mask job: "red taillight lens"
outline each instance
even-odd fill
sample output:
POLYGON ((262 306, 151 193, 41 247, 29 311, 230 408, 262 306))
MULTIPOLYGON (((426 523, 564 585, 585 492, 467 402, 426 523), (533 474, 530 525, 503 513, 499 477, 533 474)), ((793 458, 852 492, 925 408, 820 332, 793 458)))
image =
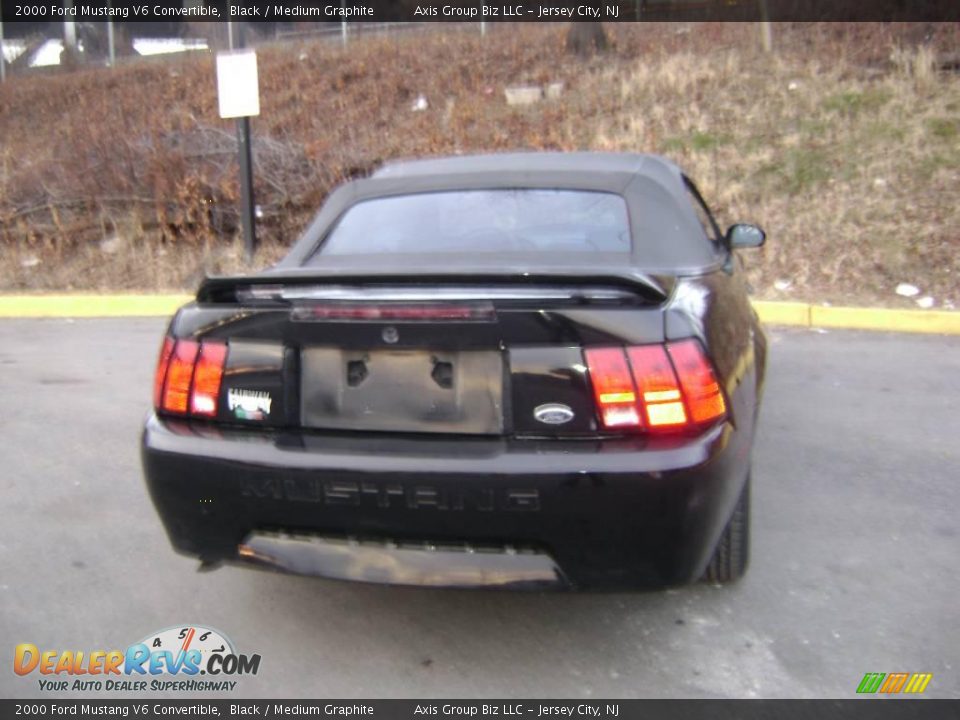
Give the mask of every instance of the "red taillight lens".
POLYGON ((196 359, 199 349, 199 343, 188 340, 177 340, 168 364, 167 375, 163 395, 162 410, 183 414, 187 412, 190 388, 196 359))
POLYGON ((590 374, 596 403, 604 428, 635 427, 640 425, 641 421, 636 402, 636 392, 624 351, 620 348, 586 349, 584 353, 590 374))
POLYGON ((584 353, 593 386, 595 401, 603 427, 607 429, 645 427, 652 431, 670 431, 685 430, 724 418, 726 414, 726 404, 722 390, 699 342, 691 339, 660 345, 633 346, 625 349, 617 348, 586 349, 584 353))
POLYGON ((218 342, 204 341, 201 346, 193 377, 193 383, 190 398, 190 410, 192 414, 199 416, 216 417, 221 382, 227 349, 226 344, 218 342))
POLYGON ((684 426, 688 420, 677 379, 664 348, 658 344, 649 346, 631 347, 627 351, 648 425, 651 429, 662 428, 668 429, 684 426))
POLYGON ((682 390, 688 405, 693 422, 702 423, 718 419, 726 415, 726 406, 723 393, 699 342, 691 339, 668 344, 669 353, 678 374, 682 390))
POLYGON ((160 409, 163 396, 163 390, 169 362, 174 346, 174 339, 166 337, 162 345, 155 374, 153 401, 154 409, 160 409))
POLYGON ((154 405, 159 410, 180 414, 189 414, 201 417, 216 417, 220 390, 227 352, 227 346, 224 342, 210 341, 177 340, 166 338, 162 347, 155 378, 154 393, 154 405))

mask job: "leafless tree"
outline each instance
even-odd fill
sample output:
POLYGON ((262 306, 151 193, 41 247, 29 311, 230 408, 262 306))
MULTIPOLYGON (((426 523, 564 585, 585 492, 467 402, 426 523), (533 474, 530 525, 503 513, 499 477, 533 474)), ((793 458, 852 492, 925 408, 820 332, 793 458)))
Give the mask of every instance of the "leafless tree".
POLYGON ((572 22, 570 26, 566 40, 566 46, 567 52, 575 54, 581 57, 586 57, 596 52, 603 52, 608 49, 609 43, 606 32, 601 22, 572 22))

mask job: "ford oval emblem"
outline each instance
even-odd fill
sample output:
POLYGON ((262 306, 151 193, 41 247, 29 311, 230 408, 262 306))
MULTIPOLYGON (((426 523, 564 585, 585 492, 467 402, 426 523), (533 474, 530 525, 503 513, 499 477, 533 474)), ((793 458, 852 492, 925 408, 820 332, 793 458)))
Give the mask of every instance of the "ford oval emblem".
POLYGON ((536 420, 545 424, 556 425, 565 424, 574 418, 574 412, 569 406, 559 403, 547 403, 539 406, 535 408, 533 413, 536 420))

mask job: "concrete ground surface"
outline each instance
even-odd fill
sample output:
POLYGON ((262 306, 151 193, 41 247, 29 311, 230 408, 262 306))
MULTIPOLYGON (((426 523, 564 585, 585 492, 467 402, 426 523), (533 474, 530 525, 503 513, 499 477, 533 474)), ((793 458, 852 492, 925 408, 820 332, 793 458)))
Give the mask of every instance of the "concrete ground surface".
POLYGON ((41 693, 37 672, 21 678, 10 669, 15 644, 29 641, 43 649, 119 650, 159 629, 183 623, 205 624, 226 632, 240 652, 262 655, 260 674, 242 679, 232 697, 588 698, 679 697, 853 697, 864 672, 931 672, 926 696, 960 698, 960 576, 958 564, 960 338, 838 331, 770 330, 771 353, 766 394, 754 462, 752 567, 743 583, 723 588, 702 585, 656 593, 588 595, 442 591, 355 585, 229 568, 199 575, 194 561, 173 554, 143 486, 138 451, 139 426, 148 408, 155 357, 165 322, 161 320, 0 320, 0 438, 2 442, 0 549, 0 697, 85 697, 74 693, 41 693))

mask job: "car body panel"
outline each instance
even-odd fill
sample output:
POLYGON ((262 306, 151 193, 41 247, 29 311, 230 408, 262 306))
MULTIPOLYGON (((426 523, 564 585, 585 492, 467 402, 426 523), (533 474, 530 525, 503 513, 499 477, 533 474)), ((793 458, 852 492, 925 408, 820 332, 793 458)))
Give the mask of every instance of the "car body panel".
POLYGON ((238 548, 251 532, 279 530, 308 534, 400 541, 481 543, 525 545, 547 551, 575 588, 657 587, 694 581, 701 575, 745 479, 731 477, 731 466, 742 465, 745 438, 724 425, 691 442, 655 450, 641 440, 599 443, 573 441, 559 449, 556 440, 515 442, 497 440, 432 442, 413 437, 377 443, 378 453, 370 454, 370 438, 281 433, 273 437, 236 430, 217 430, 153 418, 144 432, 143 457, 150 490, 175 548, 208 561, 241 561, 238 548))

